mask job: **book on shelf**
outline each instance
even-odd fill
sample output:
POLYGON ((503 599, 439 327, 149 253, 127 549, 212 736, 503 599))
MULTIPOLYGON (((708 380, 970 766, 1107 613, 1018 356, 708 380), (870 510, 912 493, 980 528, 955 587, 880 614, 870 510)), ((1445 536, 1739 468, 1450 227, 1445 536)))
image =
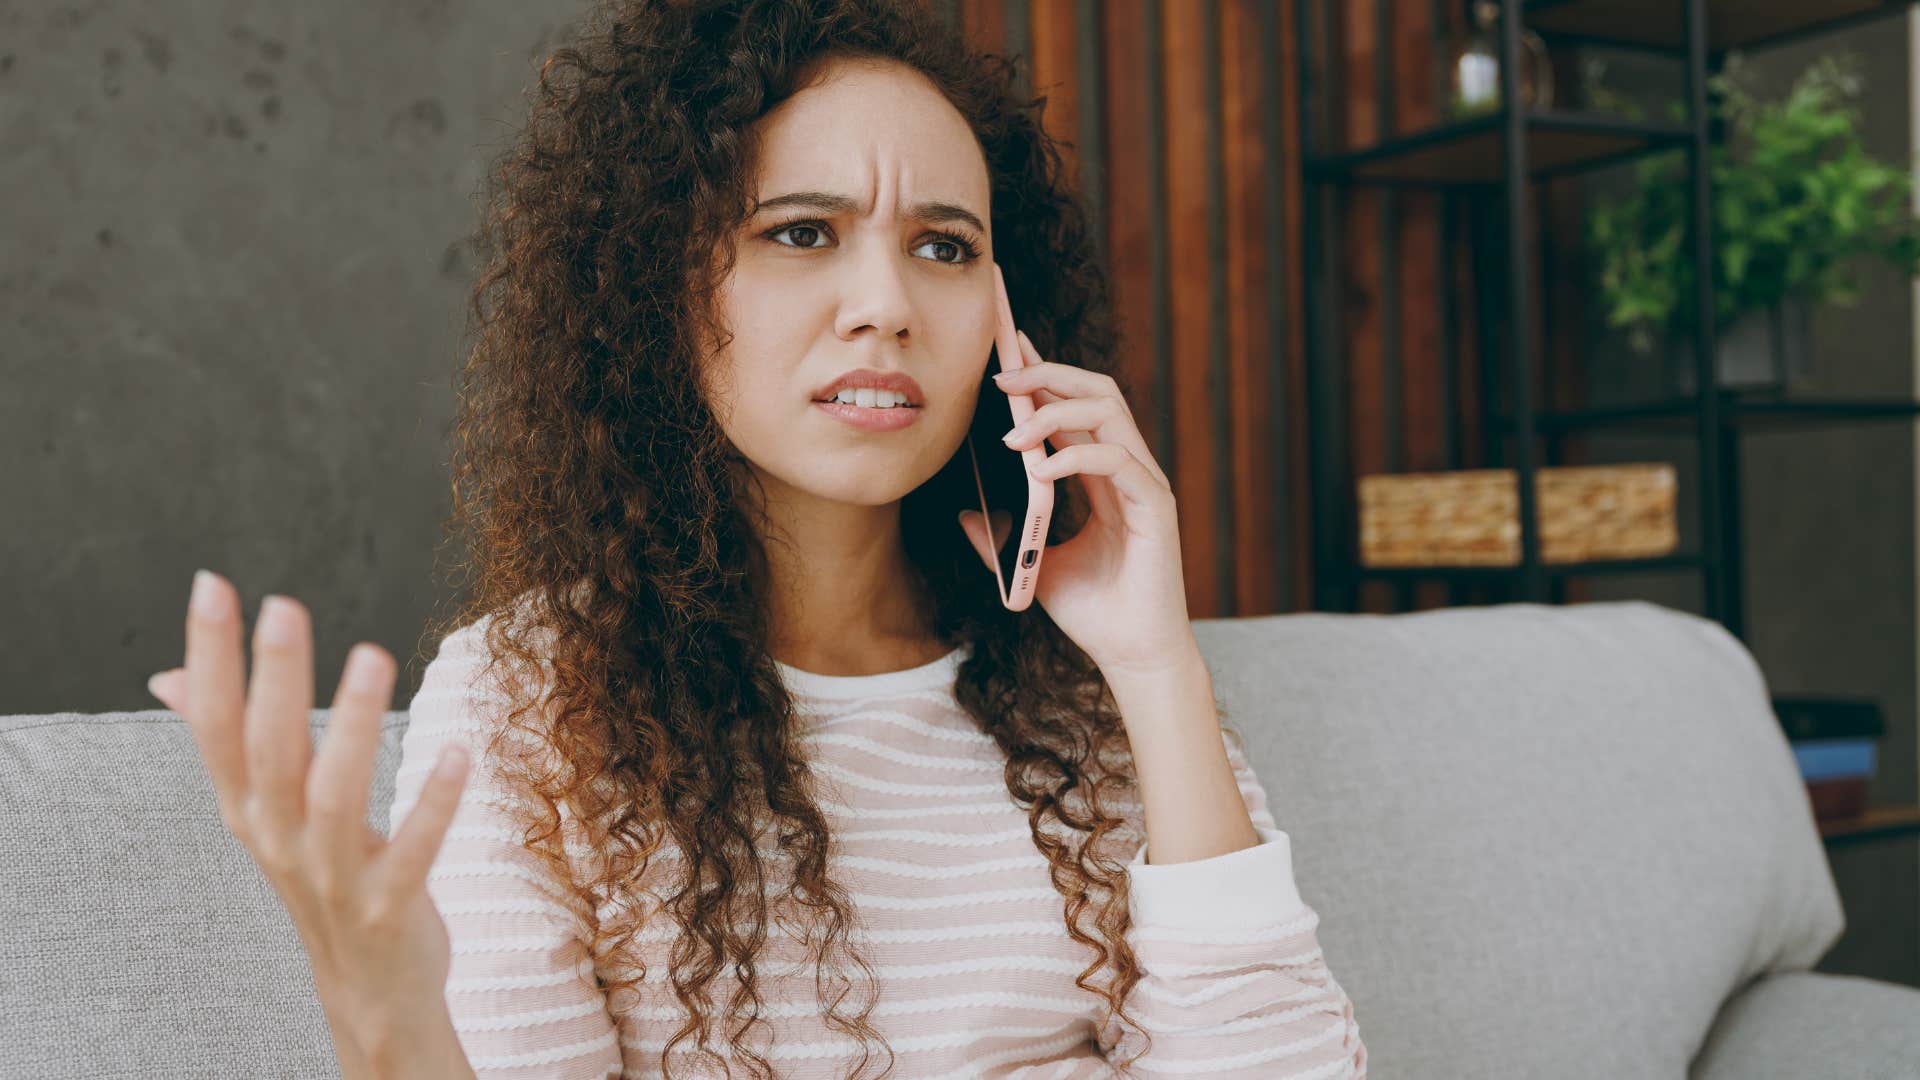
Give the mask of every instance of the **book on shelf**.
POLYGON ((1811 782, 1851 776, 1873 776, 1877 741, 1871 738, 1802 740, 1792 744, 1793 753, 1803 779, 1811 782))
POLYGON ((1878 703, 1869 699, 1801 696, 1776 696, 1771 704, 1789 741, 1816 820, 1822 822, 1857 817, 1868 808, 1868 789, 1875 770, 1877 742, 1884 733, 1884 719, 1878 703))
POLYGON ((1854 775, 1807 782, 1806 786, 1815 819, 1819 822, 1856 817, 1865 812, 1868 804, 1869 776, 1854 775))
POLYGON ((1884 734, 1884 721, 1879 704, 1871 699, 1799 696, 1775 696, 1772 700, 1773 709, 1789 741, 1844 738, 1878 737, 1884 734))

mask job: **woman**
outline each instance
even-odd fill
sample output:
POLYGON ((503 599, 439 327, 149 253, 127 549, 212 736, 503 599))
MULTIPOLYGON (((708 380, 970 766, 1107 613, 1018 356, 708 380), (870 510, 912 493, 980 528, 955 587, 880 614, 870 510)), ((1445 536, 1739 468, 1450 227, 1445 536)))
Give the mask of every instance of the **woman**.
POLYGON ((1008 68, 902 0, 652 1, 603 5, 543 69, 530 125, 497 174, 484 240, 492 259, 473 296, 479 332, 464 374, 454 485, 475 583, 411 704, 386 845, 340 809, 363 804, 393 664, 359 645, 308 783, 304 739, 254 738, 255 726, 296 731, 312 701, 307 616, 292 600, 263 604, 241 754, 237 602, 225 582, 209 579, 211 618, 190 617, 186 689, 212 706, 195 723, 233 827, 256 851, 301 927, 348 1075, 893 1077, 1111 1077, 1126 1068, 1252 1078, 1365 1076, 1366 1057, 1349 1000, 1327 968, 1260 783, 1225 732, 1185 609, 1173 494, 1107 373, 1116 340, 1084 213, 1033 110, 1010 97, 1008 68), (1032 608, 1004 609, 977 511, 967 445, 989 447, 980 394, 1031 393, 1037 413, 1006 445, 1053 447, 1040 471, 1060 494, 1032 608), (849 371, 906 377, 907 422, 875 426, 821 404, 849 371), (1017 376, 990 380, 996 264, 1028 340, 1017 376), (428 775, 451 747, 456 773, 428 775))

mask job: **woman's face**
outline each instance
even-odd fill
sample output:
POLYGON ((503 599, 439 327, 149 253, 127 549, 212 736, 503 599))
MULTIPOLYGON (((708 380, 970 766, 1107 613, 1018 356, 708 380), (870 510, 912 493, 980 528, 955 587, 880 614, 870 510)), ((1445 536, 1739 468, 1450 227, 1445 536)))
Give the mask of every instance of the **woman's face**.
POLYGON ((958 449, 970 424, 995 331, 988 173, 978 142, 964 119, 921 74, 902 65, 834 60, 821 81, 794 95, 760 120, 756 211, 735 239, 736 262, 718 300, 733 341, 707 361, 704 383, 725 434, 759 474, 770 495, 879 506, 894 502, 935 474, 958 449), (911 423, 893 430, 867 430, 839 418, 814 400, 841 374, 861 368, 906 374, 918 384, 921 404, 911 423), (835 205, 783 200, 800 193, 827 196, 835 205))

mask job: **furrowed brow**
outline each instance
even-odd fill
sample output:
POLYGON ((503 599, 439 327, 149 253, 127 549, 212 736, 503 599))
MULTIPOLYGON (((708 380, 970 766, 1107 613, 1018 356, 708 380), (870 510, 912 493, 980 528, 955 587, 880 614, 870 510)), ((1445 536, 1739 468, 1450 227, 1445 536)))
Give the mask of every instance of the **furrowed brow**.
MULTIPOLYGON (((790 207, 809 209, 820 213, 839 214, 856 212, 858 208, 857 201, 850 197, 833 193, 813 191, 800 191, 757 202, 754 213, 790 207)), ((928 201, 915 204, 907 208, 907 218, 932 223, 958 221, 966 223, 979 232, 986 233, 986 228, 977 216, 963 206, 940 201, 928 201)))

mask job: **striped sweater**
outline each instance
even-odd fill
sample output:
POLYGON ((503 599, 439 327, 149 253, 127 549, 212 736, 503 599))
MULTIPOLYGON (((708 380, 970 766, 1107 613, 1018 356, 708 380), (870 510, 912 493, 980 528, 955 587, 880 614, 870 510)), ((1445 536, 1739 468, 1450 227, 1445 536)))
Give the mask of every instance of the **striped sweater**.
MULTIPOLYGON (((911 1080, 1112 1078, 1198 1075, 1226 1080, 1332 1080, 1365 1077, 1367 1057, 1349 998, 1331 975, 1316 938, 1317 914, 1295 890, 1288 834, 1276 827, 1260 784, 1233 738, 1224 741, 1261 843, 1219 856, 1173 864, 1148 864, 1137 801, 1125 830, 1132 945, 1143 972, 1126 1009, 1152 1037, 1152 1050, 1121 1072, 1141 1044, 1138 1032, 1116 1020, 1102 1023, 1104 998, 1074 984, 1097 954, 1069 936, 1060 893, 1003 778, 1004 756, 956 702, 951 690, 965 647, 920 667, 867 676, 829 676, 778 665, 792 694, 835 843, 829 873, 856 905, 852 945, 872 966, 881 993, 869 1019, 896 1056, 891 1077, 911 1080)), ((389 836, 410 811, 442 744, 460 740, 473 755, 460 805, 430 873, 428 890, 450 931, 453 959, 445 997, 469 1061, 482 1079, 660 1077, 660 1051, 684 1018, 665 976, 672 926, 641 929, 647 972, 636 1000, 610 1000, 601 983, 606 958, 590 954, 584 899, 518 844, 515 807, 480 759, 486 698, 472 685, 481 665, 479 623, 445 638, 410 706, 388 823, 389 836)), ((749 1044, 785 1078, 847 1077, 861 1052, 858 1040, 823 1023, 811 965, 775 923, 755 969, 764 1004, 749 1044)), ((724 1076, 708 1059, 690 1055, 691 1034, 675 1047, 675 1076, 724 1076)), ((844 969, 853 983, 840 1011, 857 1014, 869 994, 858 969, 844 969)), ((725 1036, 717 1027, 709 1047, 726 1056, 725 1036)), ((876 1074, 887 1052, 869 1043, 876 1058, 865 1075, 876 1074)), ((731 987, 717 982, 711 1000, 724 1005, 731 987)))

